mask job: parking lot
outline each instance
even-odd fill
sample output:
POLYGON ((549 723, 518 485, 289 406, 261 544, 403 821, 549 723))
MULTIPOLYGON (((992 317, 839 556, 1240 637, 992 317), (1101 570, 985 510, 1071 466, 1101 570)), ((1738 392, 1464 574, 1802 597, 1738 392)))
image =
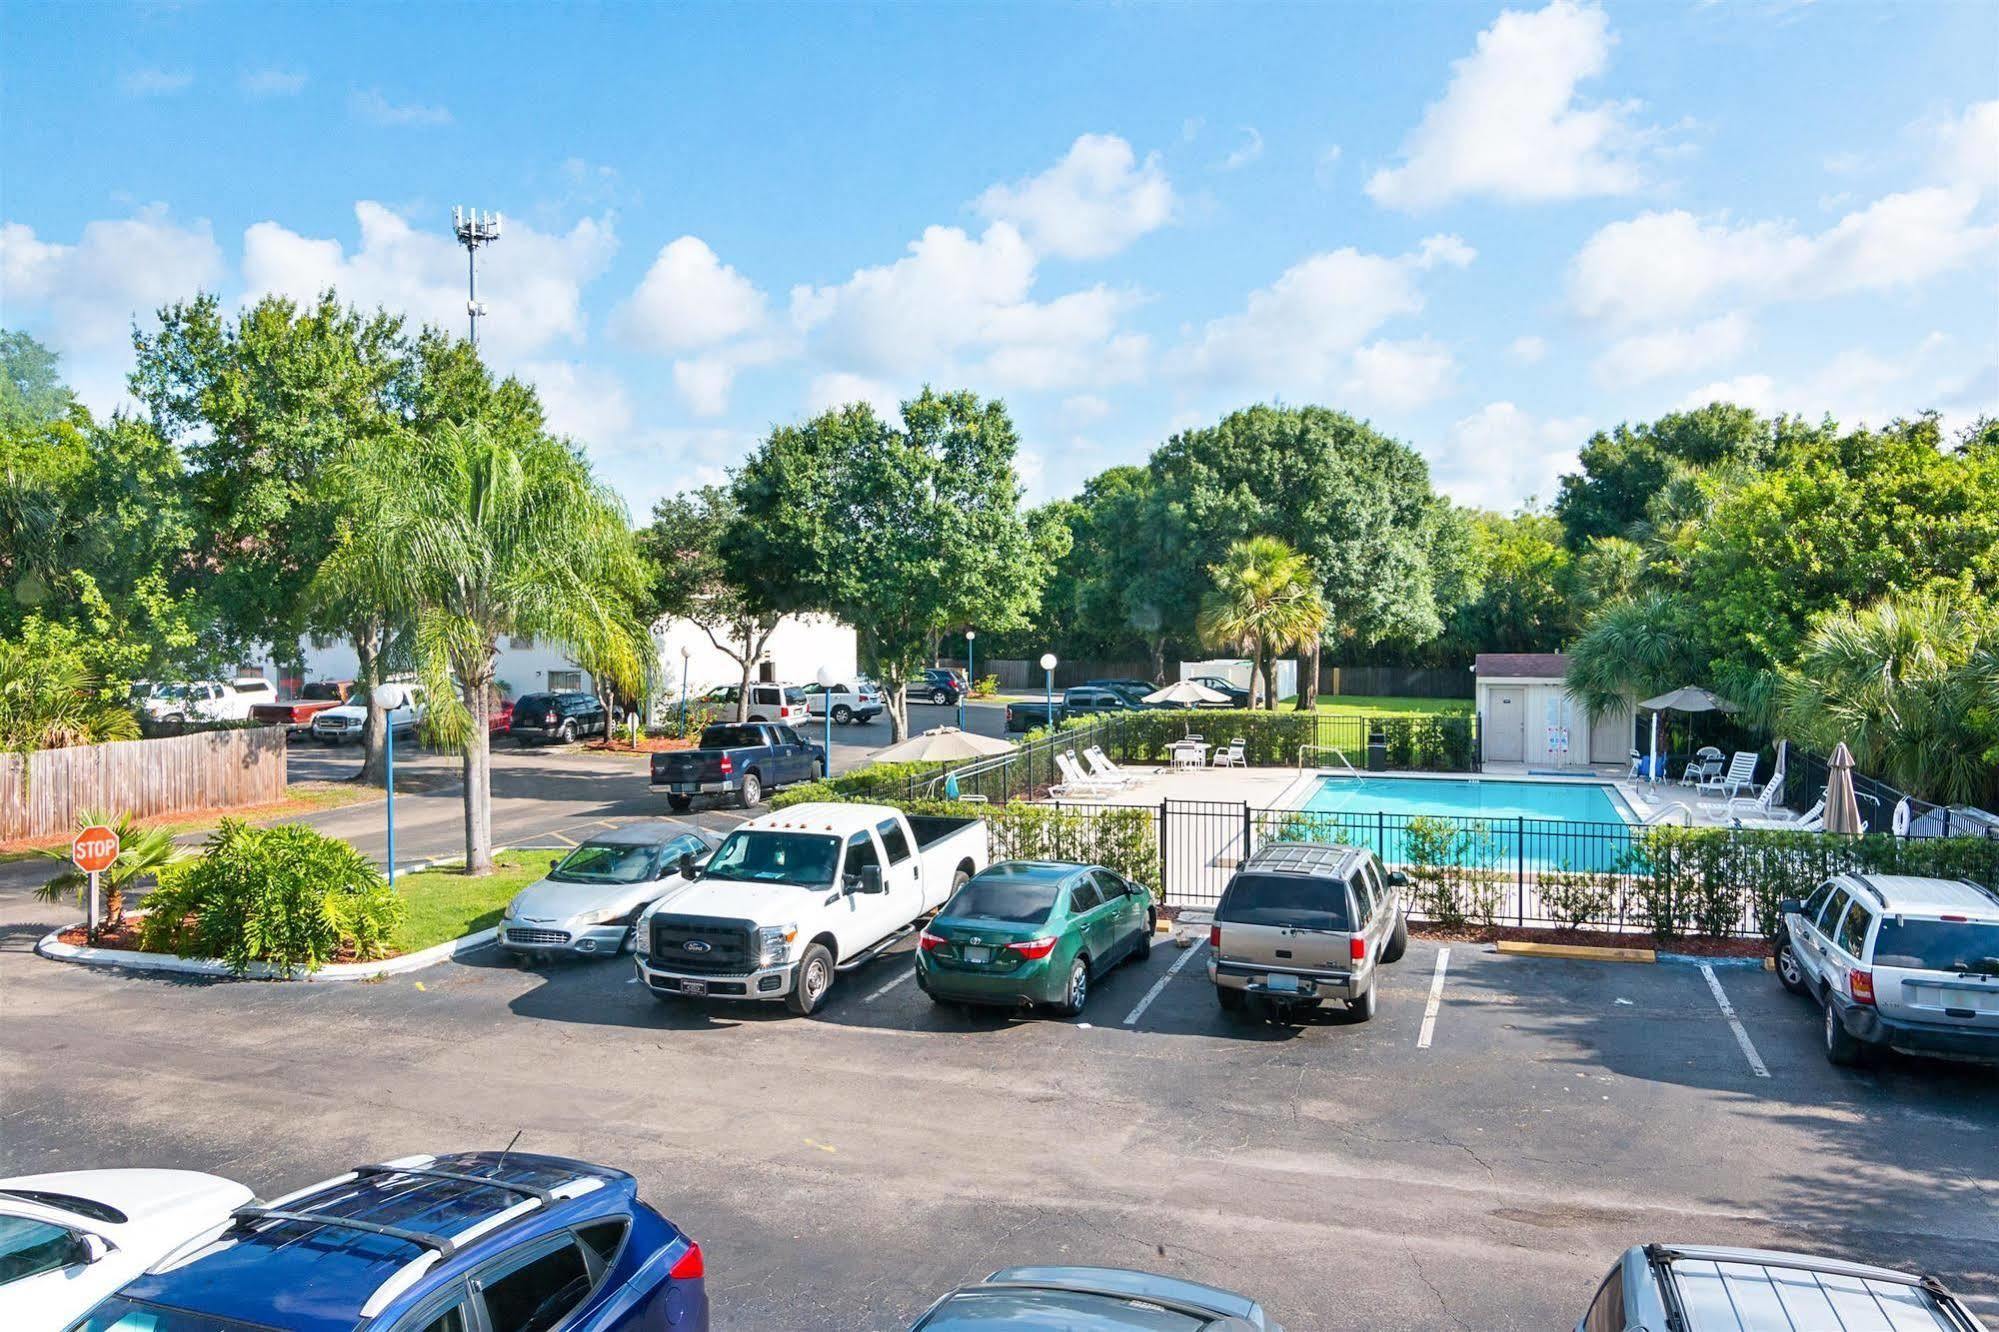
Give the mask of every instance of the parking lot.
POLYGON ((1009 1262, 1105 1262, 1181 1274, 1252 1293, 1295 1329, 1569 1328, 1616 1251, 1656 1238, 1803 1247, 1936 1272, 1999 1317, 1999 1073, 1902 1059, 1853 1073, 1825 1063, 1812 1010, 1761 970, 1532 960, 1421 940, 1384 977, 1379 1017, 1363 1026, 1330 1012, 1288 1024, 1221 1014, 1204 977, 1205 947, 1167 947, 1103 980, 1079 1022, 939 1009, 911 984, 906 951, 845 975, 818 1018, 789 1018, 780 1007, 657 1004, 618 961, 520 968, 491 954, 372 984, 209 984, 97 974, 30 956, 36 925, 64 913, 8 895, 0 980, 6 1019, 0 1040, 1 1172, 152 1162, 221 1171, 270 1196, 366 1159, 519 1142, 622 1166, 706 1247, 718 1328, 899 1329, 935 1294, 1009 1262))

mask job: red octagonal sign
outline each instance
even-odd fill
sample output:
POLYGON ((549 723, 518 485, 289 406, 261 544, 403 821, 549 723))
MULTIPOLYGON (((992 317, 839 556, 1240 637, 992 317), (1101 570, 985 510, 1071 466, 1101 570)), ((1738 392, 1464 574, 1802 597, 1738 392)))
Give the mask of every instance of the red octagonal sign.
POLYGON ((119 854, 120 846, 118 835, 114 829, 100 824, 86 828, 77 834, 72 845, 72 861, 79 869, 87 873, 100 872, 111 867, 119 854))

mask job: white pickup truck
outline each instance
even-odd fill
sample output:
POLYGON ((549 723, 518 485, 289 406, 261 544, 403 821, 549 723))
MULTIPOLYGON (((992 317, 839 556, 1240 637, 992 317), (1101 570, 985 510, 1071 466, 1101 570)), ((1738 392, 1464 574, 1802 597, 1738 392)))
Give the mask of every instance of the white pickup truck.
POLYGON ((988 864, 988 834, 983 819, 905 815, 880 804, 804 803, 738 826, 696 873, 697 882, 639 916, 634 938, 637 976, 662 1003, 687 996, 784 1002, 795 1014, 808 1015, 820 1006, 838 973, 861 965, 911 933, 963 883, 988 864))

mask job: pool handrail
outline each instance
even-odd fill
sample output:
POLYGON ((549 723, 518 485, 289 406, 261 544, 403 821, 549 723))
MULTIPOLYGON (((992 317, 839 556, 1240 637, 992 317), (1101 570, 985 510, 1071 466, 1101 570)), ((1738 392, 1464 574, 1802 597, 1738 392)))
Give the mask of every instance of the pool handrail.
POLYGON ((1305 769, 1305 757, 1308 752, 1323 752, 1330 753, 1337 757, 1348 775, 1358 778, 1362 775, 1351 763, 1342 750, 1336 746, 1309 744, 1300 744, 1297 754, 1297 770, 1302 774, 1305 769))

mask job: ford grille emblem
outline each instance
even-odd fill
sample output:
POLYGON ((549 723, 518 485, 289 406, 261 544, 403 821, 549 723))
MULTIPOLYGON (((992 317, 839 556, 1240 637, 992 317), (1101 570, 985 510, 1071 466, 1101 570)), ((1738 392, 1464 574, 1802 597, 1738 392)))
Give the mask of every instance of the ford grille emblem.
POLYGON ((711 951, 711 944, 701 940, 690 940, 683 943, 683 949, 691 953, 706 953, 711 951))

